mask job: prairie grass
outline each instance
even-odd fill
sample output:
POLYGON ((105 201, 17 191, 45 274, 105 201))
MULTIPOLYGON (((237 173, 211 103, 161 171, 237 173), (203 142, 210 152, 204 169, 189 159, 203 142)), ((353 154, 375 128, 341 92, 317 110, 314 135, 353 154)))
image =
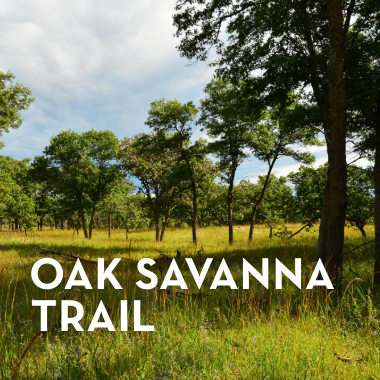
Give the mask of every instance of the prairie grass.
MULTIPOLYGON (((304 290, 313 269, 317 243, 317 230, 303 232, 290 240, 268 238, 269 229, 256 228, 253 244, 247 245, 248 226, 235 227, 235 244, 229 247, 227 227, 199 228, 199 245, 196 249, 191 243, 191 229, 167 230, 164 243, 154 243, 154 231, 137 231, 130 233, 130 240, 126 240, 123 231, 114 230, 111 239, 104 230, 94 231, 93 240, 87 240, 68 231, 46 230, 27 236, 5 230, 0 233, 0 379, 249 379, 380 379, 380 338, 379 317, 380 289, 372 285, 373 244, 366 245, 345 256, 343 294, 316 289, 304 290), (101 256, 109 261, 116 257, 130 258, 118 265, 114 273, 124 290, 115 290, 107 280, 105 290, 97 290, 97 275, 95 266, 83 264, 94 290, 87 290, 77 287, 66 291, 64 287, 74 263, 61 261, 65 275, 61 285, 53 290, 44 291, 34 286, 30 275, 33 264, 40 258, 38 246, 93 260, 101 256), (178 249, 182 254, 178 262, 189 289, 180 294, 177 288, 168 293, 158 290, 169 263, 162 263, 151 268, 159 278, 158 288, 150 291, 139 289, 135 283, 143 278, 136 270, 136 262, 144 257, 159 258, 161 253, 175 258, 178 249), (85 331, 60 332, 60 302, 63 298, 80 301, 86 312, 81 324, 85 331), (142 300, 142 323, 156 326, 154 332, 133 332, 133 309, 129 313, 129 331, 120 332, 120 300, 128 300, 131 306, 134 300, 142 300), (270 282, 268 290, 252 279, 249 290, 242 290, 242 258, 246 259, 260 271, 262 257, 270 258, 270 282), (302 258, 303 272, 302 291, 285 278, 283 290, 276 290, 274 265, 276 257, 293 271, 295 257, 302 258), (225 258, 239 288, 235 290, 223 287, 210 291, 210 285, 223 257, 225 258), (106 306, 117 331, 98 329, 93 332, 86 331, 101 299, 106 306), (185 257, 192 257, 199 270, 208 256, 214 259, 201 290, 197 288, 185 262, 185 257), (53 327, 48 332, 38 334, 40 327, 39 308, 30 306, 33 298, 57 300, 57 307, 49 308, 48 325, 53 327)), ((373 238, 373 226, 368 226, 366 239, 352 228, 346 230, 345 252, 373 238)), ((40 273, 41 280, 49 283, 55 275, 54 269, 44 266, 40 273)))

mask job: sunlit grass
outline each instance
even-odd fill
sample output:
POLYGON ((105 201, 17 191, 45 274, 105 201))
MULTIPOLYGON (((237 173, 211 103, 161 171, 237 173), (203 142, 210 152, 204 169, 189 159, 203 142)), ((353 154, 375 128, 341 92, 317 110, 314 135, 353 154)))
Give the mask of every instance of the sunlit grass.
MULTIPOLYGON (((164 243, 154 243, 154 231, 137 231, 130 233, 130 240, 126 240, 124 231, 113 230, 111 239, 106 230, 94 231, 93 240, 87 240, 71 231, 47 230, 27 234, 4 231, 0 232, 0 331, 0 378, 8 379, 18 373, 20 379, 233 379, 378 379, 380 371, 379 289, 372 286, 373 248, 371 243, 345 256, 343 292, 354 277, 361 277, 349 286, 343 299, 332 292, 304 290, 314 265, 317 241, 316 229, 302 233, 290 240, 268 238, 269 231, 261 226, 256 229, 252 244, 247 244, 248 226, 235 227, 235 244, 229 247, 227 228, 212 227, 199 229, 199 244, 196 249, 191 243, 191 229, 167 230, 164 243), (38 246, 93 260, 100 256, 109 261, 116 257, 132 259, 121 262, 114 272, 124 290, 114 290, 107 281, 105 290, 96 290, 96 267, 84 265, 94 290, 79 288, 64 291, 64 287, 74 263, 61 261, 66 277, 58 288, 48 291, 40 290, 32 283, 30 273, 33 264, 40 258, 38 246), (143 277, 136 272, 136 262, 145 257, 159 258, 162 253, 175 258, 178 249, 182 253, 178 262, 189 288, 181 298, 175 292, 167 294, 159 290, 160 284, 169 264, 164 262, 153 267, 159 279, 158 289, 143 291, 136 286, 136 282, 143 277), (63 297, 81 302, 87 312, 81 322, 85 332, 61 332, 58 320, 60 310, 59 306, 49 312, 49 326, 56 327, 29 343, 41 327, 38 308, 31 306, 31 299, 55 299, 58 306, 63 297), (155 325, 155 332, 133 332, 132 309, 129 316, 129 332, 120 332, 119 307, 121 299, 142 301, 143 323, 155 325), (293 270, 295 257, 303 258, 303 290, 298 290, 291 282, 284 280, 284 290, 276 290, 274 283, 274 262, 276 257, 293 270), (242 289, 242 259, 246 258, 261 272, 261 257, 270 258, 270 283, 268 291, 252 279, 250 291, 242 289), (99 329, 93 333, 86 331, 101 299, 109 309, 116 331, 110 332, 99 329), (234 291, 227 288, 209 289, 222 258, 226 259, 239 289, 234 291), (200 292, 196 286, 183 260, 187 257, 192 257, 199 270, 207 257, 213 257, 214 261, 200 292)), ((363 239, 358 231, 352 228, 346 230, 345 252, 373 238, 373 226, 367 226, 367 238, 363 239)), ((39 277, 47 282, 54 276, 54 269, 44 266, 39 277)), ((287 226, 295 231, 297 226, 287 226)))

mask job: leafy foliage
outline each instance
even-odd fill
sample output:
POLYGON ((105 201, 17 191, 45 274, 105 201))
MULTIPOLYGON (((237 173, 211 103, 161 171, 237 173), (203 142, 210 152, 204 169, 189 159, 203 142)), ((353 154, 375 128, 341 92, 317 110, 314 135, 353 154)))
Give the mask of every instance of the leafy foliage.
MULTIPOLYGON (((16 129, 21 126, 23 119, 21 116, 21 111, 28 109, 30 105, 35 99, 31 96, 31 90, 17 83, 13 83, 15 76, 10 72, 5 73, 0 71, 0 138, 4 132, 9 132, 10 129, 16 129)), ((0 141, 0 149, 5 145, 0 141)))
POLYGON ((82 220, 82 226, 86 237, 91 238, 93 219, 97 206, 101 200, 105 198, 117 182, 123 179, 125 175, 115 161, 119 155, 119 141, 111 131, 98 131, 92 130, 81 134, 71 131, 63 132, 51 138, 49 146, 44 149, 44 156, 36 156, 32 166, 31 174, 32 178, 45 184, 47 191, 53 194, 57 194, 63 207, 71 212, 78 212, 82 220), (91 217, 88 234, 85 213, 90 212, 91 217))

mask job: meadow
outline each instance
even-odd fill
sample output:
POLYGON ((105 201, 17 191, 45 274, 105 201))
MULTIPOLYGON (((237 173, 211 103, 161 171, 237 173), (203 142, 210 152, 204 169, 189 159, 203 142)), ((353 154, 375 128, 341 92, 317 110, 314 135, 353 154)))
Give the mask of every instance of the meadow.
MULTIPOLYGON (((0 232, 0 348, 0 379, 277 379, 380 379, 380 289, 372 285, 374 250, 372 244, 367 244, 345 255, 344 280, 340 293, 323 289, 306 290, 306 285, 314 266, 318 232, 316 228, 301 233, 292 239, 268 238, 269 230, 261 226, 255 229, 253 243, 247 244, 248 226, 235 226, 236 243, 229 247, 227 227, 208 227, 199 229, 199 247, 192 246, 190 229, 168 229, 163 243, 154 242, 154 231, 132 231, 126 241, 124 231, 113 230, 110 239, 106 230, 95 230, 91 241, 69 231, 47 229, 27 234, 5 230, 0 232), (66 277, 59 287, 45 291, 36 287, 31 280, 31 267, 41 257, 39 247, 92 260, 102 256, 108 262, 117 257, 125 258, 113 272, 124 290, 114 290, 108 280, 104 290, 96 289, 96 266, 83 264, 94 289, 88 291, 79 286, 67 291, 63 288, 75 263, 60 260, 66 277), (145 257, 156 259, 164 256, 176 257, 178 250, 181 254, 178 263, 190 289, 169 289, 165 292, 158 288, 148 291, 137 288, 136 282, 143 278, 136 270, 136 262, 145 257), (142 300, 142 323, 155 325, 155 332, 133 332, 133 314, 131 308, 129 318, 131 329, 120 332, 120 300, 142 300), (70 328, 68 332, 60 331, 60 303, 62 299, 78 300, 84 306, 83 333, 70 328), (260 271, 262 257, 270 258, 270 282, 268 290, 252 279, 250 290, 242 290, 242 258, 246 259, 260 271), (275 290, 274 263, 276 257, 293 271, 295 257, 302 258, 303 269, 302 290, 284 278, 282 290, 275 290), (220 288, 210 291, 210 285, 223 257, 227 262, 239 289, 220 288), (87 332, 88 326, 101 299, 113 320, 116 331, 112 332, 103 329, 87 332), (213 257, 213 262, 201 290, 197 288, 185 263, 186 257, 192 257, 199 271, 207 257, 213 257), (48 332, 40 332, 40 309, 31 305, 31 299, 54 299, 58 307, 49 309, 48 332)), ((366 226, 367 238, 362 238, 358 229, 346 228, 345 252, 374 238, 373 226, 366 226)), ((151 268, 159 277, 159 286, 170 263, 163 260, 151 268)), ((53 278, 55 270, 46 266, 41 272, 41 280, 53 278)), ((288 225, 289 230, 296 230, 297 225, 288 225)))

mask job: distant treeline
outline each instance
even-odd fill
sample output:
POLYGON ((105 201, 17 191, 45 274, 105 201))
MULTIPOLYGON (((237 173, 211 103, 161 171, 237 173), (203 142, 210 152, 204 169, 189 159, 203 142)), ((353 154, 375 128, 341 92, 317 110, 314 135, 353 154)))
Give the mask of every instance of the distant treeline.
MULTIPOLYGON (((229 226, 230 243, 233 244, 233 225, 263 224, 269 228, 269 237, 291 238, 302 230, 307 230, 320 221, 327 164, 315 168, 311 165, 301 165, 299 171, 290 173, 287 177, 277 177, 271 173, 271 168, 254 183, 247 180, 229 181, 232 170, 227 159, 215 153, 215 145, 223 145, 223 140, 209 143, 201 139, 191 144, 190 137, 192 131, 189 127, 185 133, 156 131, 149 134, 142 134, 119 141, 111 131, 91 131, 80 134, 70 131, 63 132, 52 138, 43 155, 30 159, 18 160, 5 156, 0 156, 0 224, 2 228, 27 232, 34 228, 41 229, 45 226, 71 230, 78 235, 81 229, 85 237, 90 239, 94 228, 108 228, 110 237, 113 228, 125 228, 127 240, 129 229, 156 227, 156 241, 163 241, 166 227, 192 227, 195 218, 196 223, 192 234, 196 236, 196 228, 214 225, 229 226), (303 223, 298 231, 289 231, 285 226, 286 222, 303 223), (135 186, 127 175, 139 178, 140 187, 135 186), (220 159, 214 162, 209 159, 211 154, 220 159)), ((352 166, 348 169, 348 196, 347 223, 359 229, 365 237, 364 225, 373 221, 374 190, 373 179, 373 170, 352 166)), ((165 102, 179 107, 184 107, 177 102, 165 102)), ((243 154, 248 158, 250 153, 246 147, 243 154)))

